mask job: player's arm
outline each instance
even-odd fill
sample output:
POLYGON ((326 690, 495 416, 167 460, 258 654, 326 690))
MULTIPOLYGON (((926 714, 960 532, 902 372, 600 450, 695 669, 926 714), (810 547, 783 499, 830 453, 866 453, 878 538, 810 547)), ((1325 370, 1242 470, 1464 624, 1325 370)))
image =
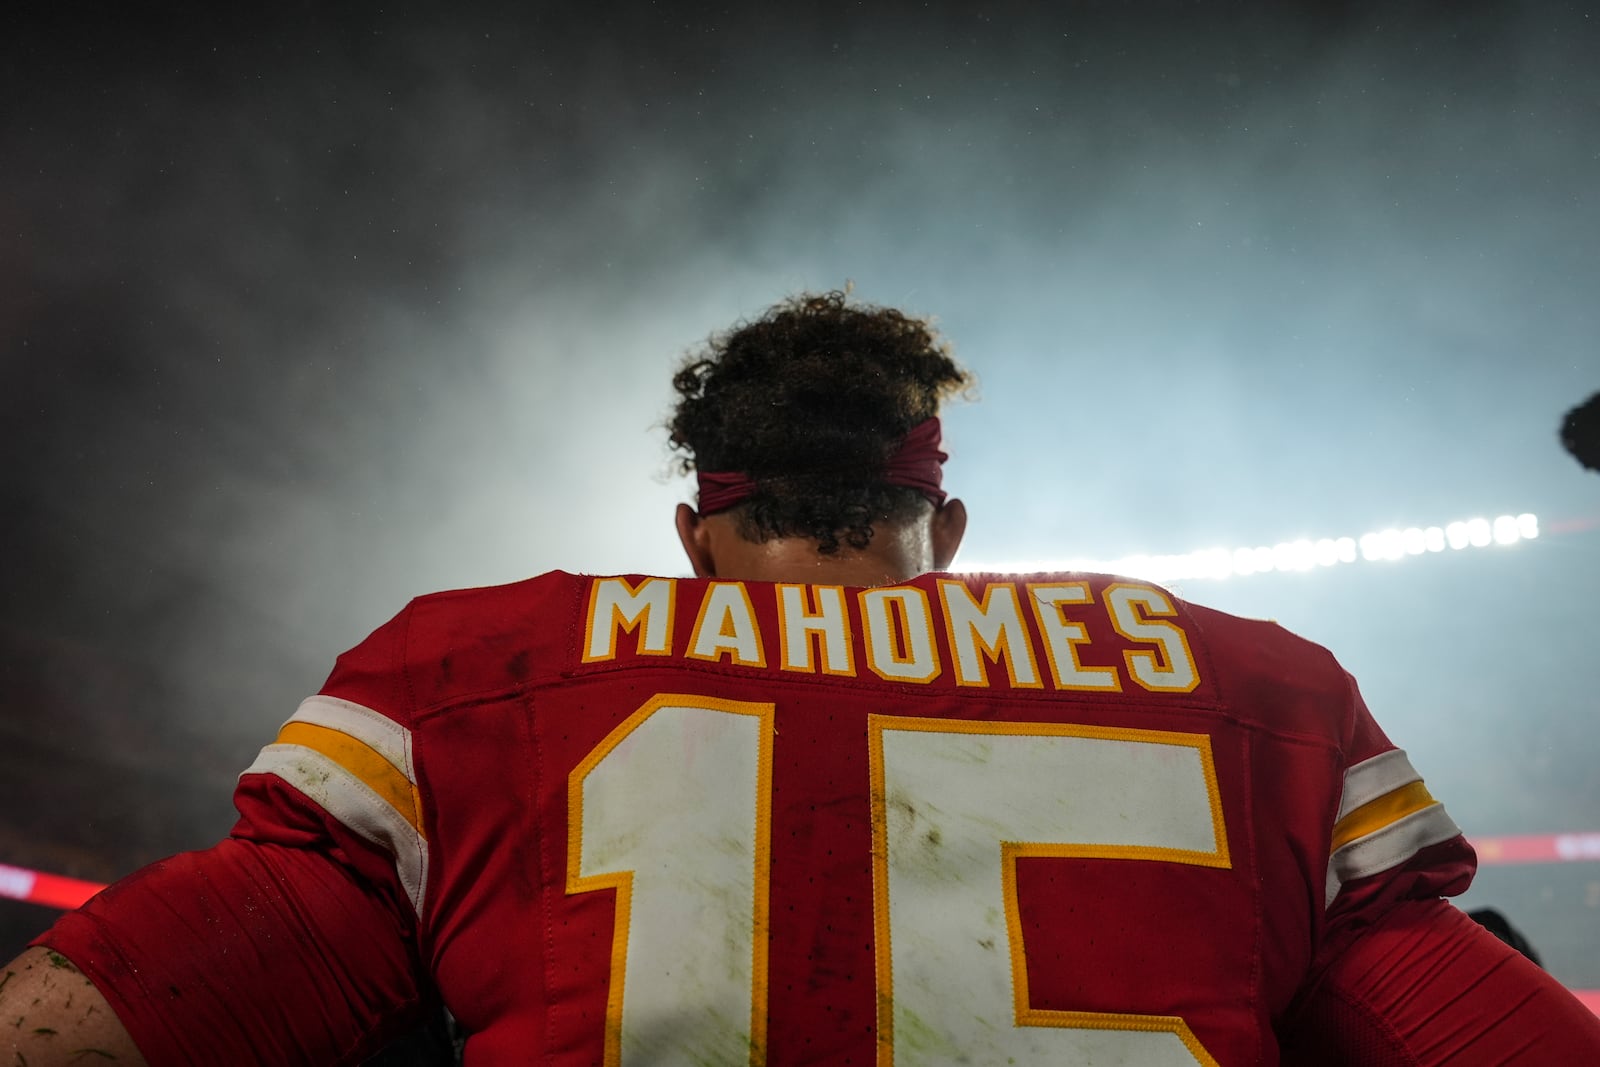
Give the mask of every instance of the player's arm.
POLYGON ((1393 747, 1372 719, 1352 680, 1348 680, 1349 726, 1343 747, 1350 756, 1326 845, 1329 857, 1319 944, 1308 981, 1284 1029, 1286 1065, 1349 1064, 1377 1067, 1495 1067, 1502 1064, 1600 1063, 1600 1022, 1546 973, 1443 899, 1465 890, 1476 868, 1476 857, 1457 826, 1431 794, 1403 751, 1393 747))
POLYGON ((1295 1067, 1358 1065, 1365 1067, 1486 1067, 1600 1063, 1600 1021, 1545 972, 1444 900, 1404 900, 1347 945, 1330 964, 1287 1037, 1284 1062, 1295 1067))
POLYGON ((142 1067, 146 1062, 107 1000, 75 965, 61 954, 43 947, 28 948, 0 972, 0 1063, 47 1067, 59 1064, 111 1063, 142 1067))
POLYGON ((171 857, 123 879, 59 921, 39 939, 26 983, 4 1003, 30 1008, 0 1020, 0 1045, 26 1029, 29 1044, 4 1064, 72 1063, 80 1066, 101 1051, 120 1056, 117 1048, 96 1044, 102 1036, 123 1034, 152 1064, 356 1064, 413 1024, 429 1003, 411 925, 383 900, 387 889, 360 876, 335 843, 314 850, 231 838, 208 850, 171 857), (86 1006, 85 977, 99 994, 86 1006), (40 1048, 61 1058, 35 1061, 40 1048), (120 1023, 99 1029, 108 1012, 120 1023), (51 964, 70 959, 72 970, 51 964))
MULTIPOLYGON (((234 798, 241 818, 228 839, 211 848, 162 860, 118 882, 60 920, 34 943, 46 961, 67 959, 102 997, 74 1022, 78 989, 34 965, 25 1005, 38 1009, 49 1003, 63 1026, 35 1022, 29 1040, 62 1037, 67 1058, 37 1060, 27 1048, 0 1064, 82 1063, 118 1050, 91 1044, 82 1026, 109 1010, 147 1061, 160 1064, 357 1064, 413 1024, 433 1002, 418 949, 427 849, 410 732, 402 723, 408 706, 401 665, 406 612, 340 660, 322 695, 308 699, 241 777, 234 798)), ((15 1015, 0 1021, 19 1031, 15 1015)))

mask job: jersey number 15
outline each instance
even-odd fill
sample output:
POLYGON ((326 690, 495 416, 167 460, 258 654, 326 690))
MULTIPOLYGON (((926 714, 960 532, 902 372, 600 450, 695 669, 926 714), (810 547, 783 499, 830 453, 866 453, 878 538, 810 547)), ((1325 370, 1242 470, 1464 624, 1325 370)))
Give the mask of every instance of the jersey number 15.
MULTIPOLYGON (((1179 1067, 1216 1063, 1179 1016, 1033 1008, 1015 886, 1018 857, 1107 857, 1219 867, 1230 865, 1209 739, 1205 735, 1050 724, 871 715, 868 719, 879 1067, 950 1062, 965 1055, 976 1061, 1019 1064, 1110 1062, 1179 1067)), ((615 889, 616 904, 605 1034, 605 1064, 765 1064, 766 1056, 768 914, 774 705, 664 693, 647 701, 591 751, 569 776, 568 893, 615 889)))

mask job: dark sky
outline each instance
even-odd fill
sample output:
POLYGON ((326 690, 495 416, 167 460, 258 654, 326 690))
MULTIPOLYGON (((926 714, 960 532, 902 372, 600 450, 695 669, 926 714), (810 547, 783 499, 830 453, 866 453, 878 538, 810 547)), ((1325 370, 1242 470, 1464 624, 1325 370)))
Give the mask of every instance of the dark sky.
MULTIPOLYGON (((169 18, 85 11, 26 20, 0 46, 0 674, 0 859, 102 878, 226 831, 232 778, 345 649, 420 592, 513 579, 547 569, 681 572, 669 509, 685 497, 660 433, 674 361, 701 338, 795 291, 853 285, 860 298, 933 315, 980 381, 979 400, 948 415, 949 484, 974 510, 967 561, 1045 560, 1266 543, 1533 510, 1549 535, 1517 548, 1183 586, 1185 596, 1281 621, 1329 644, 1362 680, 1371 705, 1470 833, 1600 829, 1595 733, 1600 536, 1558 525, 1600 516, 1600 485, 1556 446, 1560 413, 1600 387, 1600 26, 1581 3, 1433 5, 1038 4, 862 6, 523 5, 449 13, 309 4, 169 18)), ((1565 980, 1600 985, 1600 869, 1578 864, 1486 875, 1478 892, 1526 927, 1565 980)), ((9 932, 50 920, 26 908, 9 932)))

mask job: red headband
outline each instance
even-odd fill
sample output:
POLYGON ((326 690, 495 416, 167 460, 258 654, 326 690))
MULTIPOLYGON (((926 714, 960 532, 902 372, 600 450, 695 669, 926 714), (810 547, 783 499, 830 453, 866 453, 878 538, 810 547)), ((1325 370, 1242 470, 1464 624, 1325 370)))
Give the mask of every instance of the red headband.
MULTIPOLYGON (((888 484, 917 490, 939 508, 945 502, 946 494, 942 489, 942 463, 949 457, 940 449, 942 434, 940 420, 935 416, 919 424, 909 432, 886 462, 880 478, 888 484)), ((736 507, 753 495, 758 487, 756 481, 740 472, 697 472, 699 515, 706 516, 736 507)))

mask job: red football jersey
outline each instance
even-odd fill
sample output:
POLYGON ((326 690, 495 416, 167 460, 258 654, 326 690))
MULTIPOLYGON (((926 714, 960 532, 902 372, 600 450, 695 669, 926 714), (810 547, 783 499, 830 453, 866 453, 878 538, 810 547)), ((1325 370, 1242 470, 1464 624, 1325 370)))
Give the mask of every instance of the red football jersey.
POLYGON ((1341 946, 1401 902, 1460 892, 1475 862, 1455 825, 1370 717, 1351 680, 1328 652, 1277 627, 1186 604, 1155 585, 1095 575, 926 576, 897 587, 866 588, 553 573, 511 586, 424 596, 348 654, 239 780, 240 823, 215 860, 176 858, 156 890, 116 887, 44 938, 87 971, 152 1058, 196 1056, 258 1005, 277 1021, 238 1023, 262 1063, 316 1054, 357 1059, 433 995, 468 1032, 468 1065, 1087 1063, 1242 1065, 1279 1062, 1274 1028, 1295 1012, 1341 946), (232 960, 193 992, 167 976, 198 965, 152 959, 175 927, 211 937, 232 960), (114 920, 119 892, 163 900, 158 917, 114 920), (199 904, 172 890, 196 862, 208 872, 199 904))

